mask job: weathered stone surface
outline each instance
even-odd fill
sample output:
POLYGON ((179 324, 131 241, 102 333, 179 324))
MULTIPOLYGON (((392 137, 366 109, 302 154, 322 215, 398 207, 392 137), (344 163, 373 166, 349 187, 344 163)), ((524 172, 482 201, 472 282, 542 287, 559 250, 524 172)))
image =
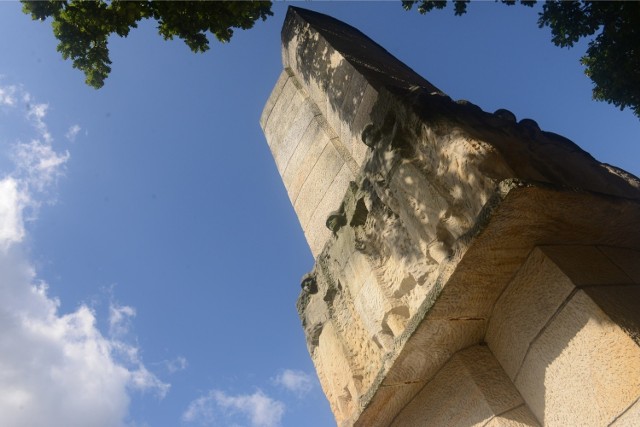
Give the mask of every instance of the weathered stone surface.
POLYGON ((608 286, 587 287, 583 291, 609 316, 611 320, 619 326, 640 346, 640 286, 624 286, 606 285, 608 286))
POLYGON ((486 341, 508 375, 513 380, 517 375, 531 343, 576 287, 561 269, 548 258, 545 251, 536 248, 521 267, 512 281, 496 303, 486 334, 486 341))
POLYGON ((517 273, 495 305, 486 335, 489 347, 523 395, 528 405, 540 420, 549 425, 564 425, 568 423, 583 425, 606 425, 640 395, 639 381, 631 378, 638 376, 640 316, 637 309, 640 302, 640 286, 630 284, 628 279, 596 246, 542 246, 535 249, 517 273))
POLYGON ((533 344, 516 379, 515 383, 534 415, 546 425, 609 425, 640 397, 640 352, 636 343, 599 308, 582 290, 576 292, 533 344))
MULTIPOLYGON (((260 125, 263 130, 265 129, 269 117, 273 111, 273 109, 279 98, 285 85, 288 82, 290 75, 286 70, 283 70, 280 75, 272 91, 268 100, 263 109, 260 119, 260 125)), ((268 143, 270 141, 267 139, 268 143)))
POLYGON ((523 405, 499 415, 495 417, 484 426, 488 427, 509 427, 532 426, 539 426, 539 424, 524 403, 523 405))
MULTIPOLYGON (((610 226, 611 234, 602 236, 601 228, 612 211, 625 212, 617 203, 607 204, 605 199, 579 196, 575 194, 529 187, 512 190, 458 263, 449 280, 441 279, 445 284, 439 293, 425 298, 419 310, 407 324, 408 328, 395 345, 396 352, 387 355, 381 365, 380 378, 394 379, 394 392, 392 397, 378 398, 381 388, 373 387, 363 398, 366 405, 364 412, 358 416, 358 425, 385 425, 384 413, 402 410, 402 400, 411 397, 411 387, 402 384, 428 379, 449 356, 462 348, 482 341, 487 322, 491 316, 495 302, 535 246, 544 243, 618 241, 623 245, 632 245, 640 237, 634 223, 640 212, 639 205, 630 211, 628 221, 623 220, 624 215, 618 216, 614 226, 610 226), (575 220, 587 208, 594 215, 584 220, 575 220), (575 229, 567 228, 566 223, 574 223, 575 229), (514 216, 514 212, 525 212, 528 214, 514 216)), ((537 300, 537 295, 533 294, 532 306, 537 300)))
POLYGON ((589 286, 585 290, 601 308, 610 313, 619 325, 625 328, 634 339, 638 339, 636 331, 640 330, 640 319, 635 310, 640 299, 640 287, 614 286, 619 284, 632 285, 631 279, 617 267, 596 246, 560 246, 542 246, 535 249, 517 273, 495 305, 486 335, 486 340, 509 376, 514 379, 531 344, 552 316, 555 316, 560 306, 566 303, 566 298, 580 286, 589 286))
POLYGON ((349 182, 354 179, 358 166, 318 108, 305 89, 290 71, 285 70, 281 76, 265 107, 261 119, 261 124, 279 170, 313 253, 319 253, 330 234, 322 224, 324 219, 340 200, 349 182))
POLYGON ((266 106, 260 121, 316 262, 312 272, 318 292, 302 292, 297 304, 312 359, 339 425, 381 426, 419 423, 437 407, 450 408, 427 419, 449 413, 449 425, 535 425, 537 421, 559 425, 600 395, 592 392, 584 402, 576 403, 583 386, 612 395, 579 414, 584 423, 611 423, 640 396, 635 380, 623 375, 636 375, 638 325, 637 256, 640 245, 640 180, 623 171, 600 163, 566 138, 541 130, 532 119, 516 121, 514 115, 503 110, 490 115, 469 102, 455 102, 358 31, 327 16, 291 7, 282 32, 284 71, 266 106), (614 386, 602 385, 588 378, 597 365, 615 378, 614 386), (491 367, 464 359, 469 347, 485 353, 480 359, 493 361, 491 367), (493 404, 499 396, 512 396, 516 387, 527 405, 513 399, 505 407, 493 404), (612 346, 598 354, 586 346, 589 339, 600 339, 612 346), (458 394, 442 392, 450 381, 460 383, 458 394), (488 377, 476 378, 477 372, 492 372, 488 377), (611 367, 620 356, 624 366, 611 367))
MULTIPOLYGON (((446 425, 469 426, 484 426, 495 418, 514 409, 523 407, 524 402, 516 389, 486 346, 474 346, 454 354, 449 360, 393 421, 392 426, 402 427, 417 426, 442 426, 446 425)), ((538 425, 532 415, 524 408, 523 420, 530 420, 530 423, 523 422, 513 425, 538 425)))
POLYGON ((638 420, 640 420, 640 400, 637 400, 634 404, 617 418, 611 425, 611 427, 636 427, 638 424, 638 420))
POLYGON ((623 248, 600 246, 599 249, 614 263, 624 271, 628 277, 632 279, 635 284, 640 284, 640 251, 636 251, 625 248, 623 248))
POLYGON ((302 187, 321 154, 330 143, 329 136, 323 131, 321 126, 317 120, 313 120, 305 131, 295 150, 285 168, 281 173, 290 198, 293 204, 295 203, 302 187))
POLYGON ((632 279, 627 275, 597 248, 593 246, 549 246, 544 249, 545 254, 555 262, 571 280, 577 286, 583 286, 609 284, 633 284, 632 279))

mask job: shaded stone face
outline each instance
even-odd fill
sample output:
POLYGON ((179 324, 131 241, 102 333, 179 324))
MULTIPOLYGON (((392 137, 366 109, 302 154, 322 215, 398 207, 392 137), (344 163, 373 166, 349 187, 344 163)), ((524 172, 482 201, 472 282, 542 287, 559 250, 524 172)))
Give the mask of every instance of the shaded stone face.
POLYGON ((634 420, 639 411, 630 407, 640 395, 640 322, 633 307, 640 307, 640 281, 636 265, 640 265, 640 181, 624 171, 600 163, 569 140, 543 130, 531 119, 519 120, 507 109, 488 114, 468 101, 454 101, 357 30, 328 16, 290 7, 282 32, 284 70, 261 116, 262 127, 316 262, 313 272, 303 278, 298 307, 310 354, 339 425, 383 426, 440 425, 445 413, 450 425, 506 425, 571 424, 572 417, 582 425, 606 425, 617 419, 634 420), (583 373, 592 370, 614 379, 606 387, 583 373), (590 338, 606 342, 611 351, 594 352, 588 345, 590 338), (585 397, 579 390, 597 390, 585 397))

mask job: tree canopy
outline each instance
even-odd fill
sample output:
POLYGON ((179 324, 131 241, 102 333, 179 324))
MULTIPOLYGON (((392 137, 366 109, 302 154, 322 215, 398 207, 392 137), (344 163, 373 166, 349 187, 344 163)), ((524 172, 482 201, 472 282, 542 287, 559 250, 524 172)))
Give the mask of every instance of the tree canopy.
POLYGON ((250 29, 258 19, 264 20, 272 14, 270 1, 219 2, 215 1, 130 1, 114 0, 27 1, 23 1, 23 11, 36 20, 51 18, 54 35, 59 41, 57 49, 65 59, 71 59, 74 67, 79 69, 85 73, 87 84, 96 88, 102 87, 111 70, 108 45, 108 38, 112 33, 126 38, 131 28, 136 28, 139 21, 145 19, 155 19, 158 23, 158 32, 165 40, 177 37, 183 40, 193 52, 203 52, 209 49, 208 33, 212 33, 220 42, 228 42, 233 34, 233 28, 250 29))
MULTIPOLYGON (((623 110, 629 106, 640 119, 640 1, 565 1, 555 0, 543 2, 538 21, 539 28, 547 27, 551 29, 553 44, 562 47, 571 47, 582 38, 596 35, 588 44, 586 54, 580 59, 585 68, 585 74, 590 77, 593 83, 593 99, 610 103, 623 110)), ((469 0, 446 2, 448 1, 412 0, 403 2, 403 7, 408 11, 416 5, 419 13, 424 14, 436 9, 444 9, 448 3, 453 3, 455 15, 462 15, 466 13, 469 0)), ((536 1, 520 1, 524 6, 533 6, 536 1)), ((503 4, 514 5, 516 1, 500 0, 503 4)))
MULTIPOLYGON (((87 84, 96 88, 102 87, 111 70, 108 46, 108 40, 111 33, 125 38, 141 19, 153 19, 157 21, 159 34, 165 39, 181 38, 193 52, 203 52, 209 49, 208 32, 222 42, 230 41, 234 28, 250 29, 258 19, 264 20, 271 15, 271 1, 178 1, 67 0, 29 1, 23 0, 23 11, 39 21, 51 18, 54 34, 59 41, 57 48, 65 59, 71 59, 74 67, 84 71, 87 84)), ((593 37, 581 61, 593 83, 593 98, 610 103, 621 109, 631 108, 640 119, 640 1, 617 2, 591 1, 567 1, 555 0, 543 2, 538 22, 539 27, 550 27, 552 34, 552 42, 561 47, 571 47, 583 37, 593 37)), ((452 4, 456 15, 466 14, 469 0, 444 1, 432 0, 408 0, 401 3, 407 11, 416 6, 418 12, 424 14, 436 9, 442 9, 452 4)), ((533 6, 537 1, 520 1, 522 5, 533 6)), ((514 5, 514 0, 499 0, 503 4, 514 5)))

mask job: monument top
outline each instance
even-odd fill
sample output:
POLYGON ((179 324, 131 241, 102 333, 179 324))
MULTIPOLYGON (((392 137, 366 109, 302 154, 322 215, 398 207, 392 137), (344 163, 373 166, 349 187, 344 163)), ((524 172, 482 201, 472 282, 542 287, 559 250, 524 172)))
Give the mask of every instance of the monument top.
MULTIPOLYGON (((414 90, 419 87, 430 93, 435 92, 442 93, 439 89, 396 58, 381 46, 357 29, 328 15, 296 7, 290 6, 282 30, 282 43, 285 50, 292 41, 299 37, 301 31, 311 31, 310 27, 361 74, 366 76, 370 84, 377 89, 384 87, 388 90, 414 90)), ((331 63, 330 59, 326 57, 327 51, 321 51, 312 55, 317 61, 309 64, 304 70, 318 78, 332 68, 326 66, 331 63)), ((298 46, 301 57, 309 57, 311 51, 319 48, 324 49, 323 44, 318 43, 319 37, 308 38, 306 43, 298 46)))
MULTIPOLYGON (((280 172, 313 254, 317 256, 331 234, 324 225, 330 213, 338 208, 350 182, 355 181, 367 159, 369 150, 382 135, 392 133, 405 139, 454 135, 475 143, 464 149, 469 160, 475 162, 482 156, 481 175, 495 183, 506 180, 539 183, 565 189, 576 189, 640 200, 640 184, 637 178, 617 168, 599 162, 571 141, 559 135, 541 130, 536 122, 530 119, 516 120, 514 113, 501 109, 491 114, 465 100, 455 101, 354 27, 326 15, 290 6, 282 30, 282 57, 284 70, 263 111, 261 123, 280 172), (490 154, 479 156, 471 152, 478 149, 490 154), (424 126, 424 131, 417 131, 416 126, 424 126)), ((463 157, 444 157, 438 152, 430 161, 446 175, 463 157)), ((467 177, 462 181, 466 187, 474 177, 467 177)), ((435 150, 432 140, 426 147, 435 150)))

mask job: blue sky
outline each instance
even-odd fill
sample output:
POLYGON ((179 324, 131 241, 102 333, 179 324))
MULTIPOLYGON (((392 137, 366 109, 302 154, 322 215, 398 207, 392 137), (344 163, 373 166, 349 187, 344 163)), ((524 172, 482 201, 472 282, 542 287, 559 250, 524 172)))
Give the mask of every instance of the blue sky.
MULTIPOLYGON (((48 23, 31 22, 16 2, 0 2, 0 381, 0 425, 46 425, 165 426, 328 426, 334 421, 315 377, 295 308, 300 278, 314 263, 257 121, 281 70, 279 35, 287 4, 274 4, 274 17, 248 31, 237 31, 230 44, 213 43, 209 53, 195 55, 180 41, 163 42, 150 23, 144 23, 127 38, 110 40, 113 73, 99 92, 83 84, 83 75, 60 57, 48 23)), ((542 128, 568 137, 602 161, 640 175, 640 121, 630 113, 590 99, 590 83, 577 62, 586 45, 569 50, 552 46, 548 30, 537 29, 535 10, 484 3, 471 4, 467 16, 455 17, 450 9, 425 16, 404 12, 397 3, 305 3, 295 4, 326 13, 357 27, 455 99, 466 99, 489 111, 507 107, 519 118, 534 118, 542 128)))

